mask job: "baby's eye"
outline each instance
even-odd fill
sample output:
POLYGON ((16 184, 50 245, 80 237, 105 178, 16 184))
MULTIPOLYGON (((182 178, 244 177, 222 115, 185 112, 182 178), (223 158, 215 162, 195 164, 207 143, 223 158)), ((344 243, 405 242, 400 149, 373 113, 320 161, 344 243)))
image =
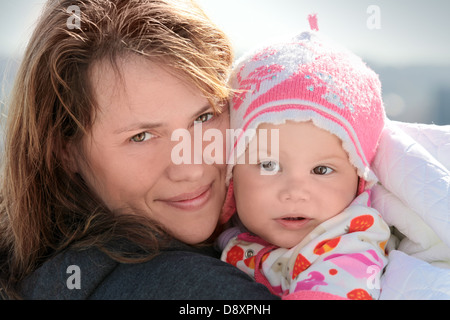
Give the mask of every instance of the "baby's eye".
POLYGON ((138 143, 143 142, 150 139, 154 137, 155 136, 150 133, 146 132, 142 132, 138 134, 137 134, 130 139, 131 141, 136 142, 138 143))
POLYGON ((214 113, 210 112, 208 112, 201 115, 196 119, 194 121, 195 125, 197 123, 202 123, 206 122, 210 120, 214 117, 214 113))
POLYGON ((326 166, 317 166, 311 171, 315 174, 320 175, 326 175, 332 173, 334 171, 333 169, 326 166))
POLYGON ((267 160, 269 161, 261 161, 259 165, 260 165, 261 170, 272 173, 275 173, 281 170, 280 166, 278 162, 271 160, 267 160))

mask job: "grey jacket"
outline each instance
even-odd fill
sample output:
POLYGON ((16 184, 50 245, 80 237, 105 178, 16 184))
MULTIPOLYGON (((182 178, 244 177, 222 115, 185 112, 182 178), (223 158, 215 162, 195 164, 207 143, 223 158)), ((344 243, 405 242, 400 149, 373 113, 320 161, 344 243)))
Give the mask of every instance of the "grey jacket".
POLYGON ((131 264, 118 263, 102 252, 94 248, 82 251, 68 250, 55 256, 46 262, 32 274, 21 283, 20 290, 24 299, 178 299, 189 299, 193 300, 206 299, 233 299, 237 300, 256 299, 277 299, 262 285, 257 283, 238 269, 219 260, 215 251, 207 248, 199 249, 179 243, 170 249, 163 252, 148 262, 131 264))

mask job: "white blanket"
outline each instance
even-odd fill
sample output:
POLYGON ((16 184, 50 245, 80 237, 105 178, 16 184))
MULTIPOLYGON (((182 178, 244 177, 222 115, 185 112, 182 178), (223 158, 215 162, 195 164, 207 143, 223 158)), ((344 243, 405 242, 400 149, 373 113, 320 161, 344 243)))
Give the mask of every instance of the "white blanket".
POLYGON ((387 223, 396 230, 389 246, 391 250, 389 263, 382 281, 382 299, 450 299, 450 130, 450 126, 439 126, 388 121, 381 137, 378 151, 372 167, 381 182, 372 189, 372 206, 380 212, 387 223))

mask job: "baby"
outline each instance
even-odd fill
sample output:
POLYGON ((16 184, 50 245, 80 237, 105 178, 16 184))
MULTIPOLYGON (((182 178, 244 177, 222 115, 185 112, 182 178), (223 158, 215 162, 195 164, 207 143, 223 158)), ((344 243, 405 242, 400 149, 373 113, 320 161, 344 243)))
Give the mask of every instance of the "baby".
POLYGON ((221 222, 226 221, 237 211, 239 226, 226 230, 219 239, 223 249, 222 260, 234 265, 267 286, 272 292, 287 299, 377 299, 380 293, 379 280, 387 261, 385 247, 390 234, 389 229, 376 210, 369 206, 370 188, 378 181, 370 168, 384 123, 385 115, 381 97, 381 86, 377 75, 352 53, 311 32, 305 32, 290 41, 274 44, 246 55, 239 60, 229 81, 236 92, 230 106, 231 128, 241 132, 230 152, 228 177, 229 187, 221 222), (266 139, 262 132, 274 135, 279 139, 266 139), (258 140, 257 147, 248 147, 258 140))

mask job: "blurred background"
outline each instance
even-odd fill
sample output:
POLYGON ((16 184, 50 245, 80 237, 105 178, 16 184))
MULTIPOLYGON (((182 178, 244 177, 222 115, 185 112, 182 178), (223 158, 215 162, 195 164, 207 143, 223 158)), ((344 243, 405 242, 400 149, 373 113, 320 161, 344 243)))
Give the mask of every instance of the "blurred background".
MULTIPOLYGON (((308 14, 317 13, 319 30, 344 45, 364 59, 369 66, 379 74, 383 87, 383 97, 388 117, 394 120, 409 122, 431 123, 443 125, 450 124, 450 1, 445 0, 196 0, 213 21, 227 33, 235 47, 236 59, 245 51, 271 38, 284 37, 309 29, 308 14)), ((0 75, 1 87, 0 100, 5 102, 23 52, 45 0, 0 0, 0 75)))

